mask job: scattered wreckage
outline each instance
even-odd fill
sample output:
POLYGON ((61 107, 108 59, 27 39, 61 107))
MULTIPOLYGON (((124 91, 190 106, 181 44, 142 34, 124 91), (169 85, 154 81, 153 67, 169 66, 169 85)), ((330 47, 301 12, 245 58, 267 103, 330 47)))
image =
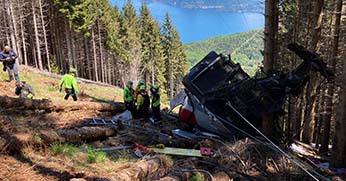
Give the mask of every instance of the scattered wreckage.
MULTIPOLYGON (((196 140, 202 138, 212 139, 222 143, 222 138, 230 138, 244 134, 251 137, 259 135, 263 136, 267 143, 259 142, 284 156, 315 180, 329 180, 312 169, 309 168, 276 145, 269 139, 261 133, 262 120, 264 116, 277 114, 282 111, 282 107, 288 95, 299 95, 303 90, 310 78, 310 74, 318 72, 325 78, 329 80, 334 76, 332 72, 327 69, 326 65, 322 60, 317 53, 312 52, 297 44, 289 44, 288 49, 292 51, 304 61, 298 67, 291 71, 286 73, 280 72, 274 72, 265 76, 264 78, 252 78, 246 73, 242 69, 239 64, 234 63, 231 58, 212 51, 195 66, 190 71, 183 79, 183 83, 185 90, 177 95, 170 103, 171 110, 181 105, 179 112, 179 119, 197 128, 197 132, 192 133, 179 129, 171 130, 172 135, 177 135, 185 139, 196 140)), ((151 152, 158 153, 185 156, 201 157, 202 156, 213 157, 215 153, 211 148, 202 147, 199 149, 189 149, 169 147, 157 147, 149 148, 141 144, 134 143, 134 145, 97 149, 101 151, 110 151, 126 149, 134 149, 137 156, 142 157, 151 152)), ((135 129, 140 132, 142 130, 153 137, 156 136, 163 139, 172 139, 171 135, 146 127, 136 125, 129 110, 114 117, 110 120, 92 118, 89 123, 92 126, 119 126, 124 125, 135 129)))
POLYGON ((287 73, 279 72, 274 72, 263 78, 251 78, 248 74, 244 72, 239 64, 235 64, 230 58, 221 54, 220 55, 212 51, 197 64, 190 71, 183 79, 183 84, 185 87, 185 91, 180 93, 176 98, 171 101, 171 108, 182 105, 179 114, 180 119, 188 124, 196 126, 199 130, 204 131, 228 138, 239 135, 239 133, 247 134, 256 132, 254 128, 261 128, 263 116, 274 114, 278 114, 282 109, 285 100, 288 95, 299 95, 310 78, 310 74, 318 72, 325 78, 329 79, 333 77, 333 73, 327 69, 326 65, 317 53, 312 52, 297 44, 289 44, 287 47, 304 61, 295 69, 287 73))

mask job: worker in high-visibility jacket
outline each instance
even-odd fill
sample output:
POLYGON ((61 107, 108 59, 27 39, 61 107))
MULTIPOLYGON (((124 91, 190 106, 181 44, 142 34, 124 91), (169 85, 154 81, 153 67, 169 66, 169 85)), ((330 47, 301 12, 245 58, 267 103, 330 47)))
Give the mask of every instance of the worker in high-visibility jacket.
POLYGON ((65 74, 62 78, 59 84, 59 89, 60 93, 62 91, 62 87, 66 88, 65 89, 66 94, 64 98, 66 100, 68 99, 70 95, 71 95, 74 101, 77 101, 77 95, 79 92, 76 77, 75 79, 76 69, 71 67, 69 71, 69 73, 65 74))
POLYGON ((33 98, 35 95, 34 89, 28 84, 24 81, 17 81, 16 84, 15 94, 19 96, 19 98, 26 98, 33 99, 33 98))
POLYGON ((134 95, 133 82, 129 80, 127 83, 127 84, 123 91, 123 97, 126 109, 130 111, 133 115, 134 107, 134 95))
POLYGON ((144 84, 143 80, 139 80, 137 85, 134 91, 134 102, 137 103, 137 98, 140 93, 140 88, 143 84, 144 86, 144 84))
POLYGON ((151 92, 151 101, 152 117, 151 116, 150 120, 152 123, 159 122, 160 120, 160 100, 159 85, 153 85, 150 90, 151 92))
POLYGON ((146 118, 146 119, 149 118, 149 112, 150 102, 150 98, 148 94, 147 93, 145 85, 141 85, 139 91, 139 93, 137 99, 137 110, 138 116, 140 116, 146 118))

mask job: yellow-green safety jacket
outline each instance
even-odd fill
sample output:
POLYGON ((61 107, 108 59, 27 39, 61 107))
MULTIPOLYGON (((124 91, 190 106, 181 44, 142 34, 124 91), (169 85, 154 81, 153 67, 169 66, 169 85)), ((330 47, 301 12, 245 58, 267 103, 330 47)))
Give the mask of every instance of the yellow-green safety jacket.
POLYGON ((72 89, 73 89, 75 93, 78 93, 79 92, 78 88, 77 81, 73 74, 65 74, 62 78, 59 84, 59 89, 61 89, 63 85, 65 87, 63 88, 72 89))
POLYGON ((154 94, 150 97, 152 98, 151 105, 152 108, 160 107, 160 94, 154 94))
POLYGON ((139 94, 137 98, 137 109, 139 110, 145 108, 149 108, 150 104, 150 99, 147 93, 143 94, 139 94))
POLYGON ((123 91, 123 96, 124 102, 130 102, 134 101, 134 90, 132 88, 126 87, 125 87, 123 91))

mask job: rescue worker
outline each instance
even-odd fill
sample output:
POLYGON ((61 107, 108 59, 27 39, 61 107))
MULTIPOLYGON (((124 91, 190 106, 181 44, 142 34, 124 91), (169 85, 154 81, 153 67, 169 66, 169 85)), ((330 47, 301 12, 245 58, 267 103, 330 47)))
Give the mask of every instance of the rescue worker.
POLYGON ((137 98, 140 91, 140 86, 144 85, 144 84, 143 80, 139 80, 134 92, 134 102, 136 103, 137 102, 137 98))
POLYGON ((5 46, 3 51, 1 52, 0 53, 0 61, 4 64, 3 71, 5 71, 7 70, 9 75, 9 79, 10 83, 14 78, 17 81, 19 81, 18 68, 16 64, 17 55, 16 54, 9 46, 5 46))
POLYGON ((28 84, 24 81, 17 81, 16 84, 15 94, 19 96, 19 98, 26 98, 33 99, 33 98, 35 95, 34 89, 28 84))
POLYGON ((139 93, 137 99, 137 109, 138 115, 139 115, 147 119, 149 118, 149 114, 150 100, 149 95, 147 93, 145 85, 141 85, 139 91, 139 93))
POLYGON ((151 92, 151 102, 152 116, 150 120, 152 123, 159 122, 160 120, 160 99, 159 86, 157 85, 153 85, 150 90, 151 92))
POLYGON ((123 97, 126 109, 130 111, 133 115, 134 107, 134 95, 133 82, 129 80, 127 83, 127 84, 123 91, 123 97))
POLYGON ((65 74, 62 78, 59 84, 59 92, 63 91, 62 90, 62 87, 66 88, 65 89, 66 94, 64 98, 66 100, 68 99, 70 95, 71 95, 74 101, 77 101, 77 95, 75 95, 79 93, 76 77, 75 79, 75 77, 76 69, 71 67, 69 71, 69 73, 65 74))

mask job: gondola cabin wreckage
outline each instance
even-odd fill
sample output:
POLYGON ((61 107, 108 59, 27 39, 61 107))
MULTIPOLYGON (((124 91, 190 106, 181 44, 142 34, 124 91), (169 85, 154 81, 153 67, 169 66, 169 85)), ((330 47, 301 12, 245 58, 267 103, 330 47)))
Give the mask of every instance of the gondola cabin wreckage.
MULTIPOLYGON (((273 71, 262 78, 252 78, 246 73, 242 69, 240 65, 233 62, 230 56, 225 56, 212 51, 197 64, 190 71, 183 79, 184 91, 171 101, 171 109, 182 104, 179 114, 179 118, 183 121, 197 128, 201 133, 205 133, 210 135, 214 134, 227 139, 244 136, 253 138, 260 143, 262 143, 277 151, 289 159, 300 168, 315 180, 329 180, 329 179, 310 169, 301 162, 275 144, 272 140, 262 133, 263 129, 262 125, 265 117, 271 115, 275 117, 282 115, 283 109, 283 105, 288 96, 299 96, 303 91, 305 86, 313 75, 319 72, 325 79, 323 80, 329 80, 334 77, 334 73, 327 69, 326 65, 317 53, 312 52, 297 44, 289 44, 287 48, 303 60, 303 62, 293 70, 287 72, 273 71)), ((189 137, 189 135, 196 135, 179 130, 175 130, 181 137, 189 137)))
POLYGON ((315 73, 319 73, 328 80, 333 77, 333 73, 327 69, 326 65, 317 53, 312 52, 297 44, 289 44, 287 47, 304 61, 295 69, 289 72, 285 73, 277 71, 267 75, 263 78, 252 78, 246 73, 242 69, 239 64, 235 64, 230 57, 216 54, 213 50, 197 64, 190 71, 183 79, 183 84, 186 90, 171 102, 171 108, 180 104, 182 104, 179 114, 181 120, 195 126, 201 130, 227 138, 231 138, 241 134, 250 135, 259 134, 254 129, 262 130, 261 126, 263 117, 270 114, 279 115, 285 100, 290 95, 295 96, 301 94, 310 78, 315 73))

